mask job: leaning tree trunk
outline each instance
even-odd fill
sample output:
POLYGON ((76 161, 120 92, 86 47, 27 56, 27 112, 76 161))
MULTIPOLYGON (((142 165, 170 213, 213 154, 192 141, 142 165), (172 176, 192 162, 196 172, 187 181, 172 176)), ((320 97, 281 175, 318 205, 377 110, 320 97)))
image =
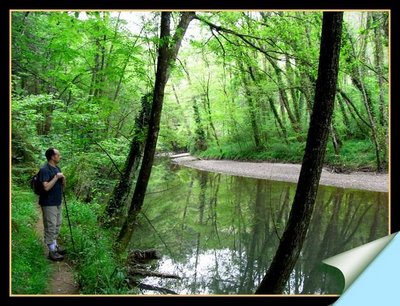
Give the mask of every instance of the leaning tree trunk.
POLYGON ((126 160, 124 169, 117 184, 114 189, 106 207, 104 215, 102 217, 103 224, 107 227, 119 224, 131 189, 131 185, 141 157, 143 153, 144 145, 144 140, 146 137, 146 133, 145 129, 148 125, 150 109, 150 102, 151 94, 147 94, 142 97, 142 108, 135 121, 135 132, 131 144, 129 154, 126 160))
POLYGON ((324 12, 323 17, 319 64, 318 77, 314 102, 303 160, 295 196, 288 222, 270 268, 257 289, 255 294, 278 293, 282 292, 297 261, 306 236, 314 206, 324 159, 329 133, 329 129, 333 112, 338 72, 342 28, 343 12, 324 12))
POLYGON ((268 98, 269 104, 273 114, 282 132, 283 136, 283 140, 284 140, 286 144, 288 144, 286 127, 285 126, 282 121, 275 106, 274 102, 271 96, 269 97, 268 98))
POLYGON ((169 48, 170 32, 170 12, 161 12, 160 44, 158 54, 156 77, 154 89, 152 109, 150 115, 149 128, 142 162, 136 185, 127 217, 122 227, 116 242, 116 248, 117 252, 121 252, 126 249, 132 236, 137 217, 142 207, 146 191, 152 168, 156 147, 160 125, 161 114, 163 103, 165 87, 170 73, 170 65, 175 62, 183 37, 190 22, 195 15, 193 12, 186 12, 182 13, 181 18, 174 36, 172 39, 173 45, 169 48))

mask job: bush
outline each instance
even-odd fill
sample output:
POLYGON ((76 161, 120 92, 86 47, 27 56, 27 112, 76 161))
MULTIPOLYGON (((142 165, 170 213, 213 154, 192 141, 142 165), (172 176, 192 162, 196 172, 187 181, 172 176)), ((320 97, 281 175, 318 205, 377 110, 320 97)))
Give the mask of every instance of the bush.
POLYGON ((376 167, 375 149, 372 143, 368 140, 350 140, 346 141, 341 149, 340 156, 340 164, 346 167, 355 168, 364 167, 368 167, 372 169, 376 167))

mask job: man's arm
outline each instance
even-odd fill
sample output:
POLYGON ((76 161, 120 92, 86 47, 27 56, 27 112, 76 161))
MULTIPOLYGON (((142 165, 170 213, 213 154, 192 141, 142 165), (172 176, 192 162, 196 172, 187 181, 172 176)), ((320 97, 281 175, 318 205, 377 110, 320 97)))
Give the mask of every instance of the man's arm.
POLYGON ((44 187, 45 191, 49 191, 55 184, 59 178, 64 178, 64 175, 60 172, 58 173, 48 182, 43 182, 44 187))

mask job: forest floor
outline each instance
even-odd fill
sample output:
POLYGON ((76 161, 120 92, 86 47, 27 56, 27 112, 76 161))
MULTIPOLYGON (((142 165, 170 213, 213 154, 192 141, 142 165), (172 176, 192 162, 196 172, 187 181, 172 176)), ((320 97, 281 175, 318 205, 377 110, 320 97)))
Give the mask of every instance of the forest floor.
MULTIPOLYGON (((205 160, 194 157, 187 154, 170 155, 172 162, 176 164, 201 170, 216 172, 239 176, 273 180, 291 182, 297 183, 301 167, 301 164, 289 164, 261 162, 247 162, 227 160, 205 160)), ((388 174, 384 173, 366 172, 356 171, 348 173, 335 173, 324 167, 321 174, 320 184, 328 186, 384 192, 388 192, 389 186, 388 174)))
MULTIPOLYGON (((67 258, 68 254, 66 254, 63 261, 56 262, 49 259, 48 262, 52 266, 52 270, 50 278, 48 283, 47 294, 56 295, 70 295, 79 294, 79 288, 77 282, 74 280, 73 269, 70 263, 67 258)), ((39 207, 39 219, 36 225, 36 230, 41 238, 43 236, 43 229, 42 213, 39 207)), ((48 250, 47 246, 43 242, 43 250, 44 256, 48 256, 48 250)))

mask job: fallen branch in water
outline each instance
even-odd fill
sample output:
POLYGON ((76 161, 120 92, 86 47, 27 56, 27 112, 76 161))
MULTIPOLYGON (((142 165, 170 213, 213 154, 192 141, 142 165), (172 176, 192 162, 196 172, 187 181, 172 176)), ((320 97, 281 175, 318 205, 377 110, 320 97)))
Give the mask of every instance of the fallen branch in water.
POLYGON ((130 284, 140 289, 149 290, 158 291, 165 294, 171 294, 178 295, 178 293, 166 288, 154 286, 152 285, 141 283, 139 283, 133 280, 130 280, 130 284))
POLYGON ((165 273, 158 272, 150 269, 148 263, 155 259, 160 259, 161 257, 158 251, 154 249, 140 250, 130 250, 127 260, 127 271, 129 282, 132 285, 137 287, 141 289, 153 290, 161 292, 165 294, 178 294, 173 291, 168 289, 140 283, 136 278, 147 277, 155 277, 166 278, 181 279, 181 277, 177 275, 165 273))
POLYGON ((142 269, 134 267, 129 267, 128 270, 128 274, 130 275, 134 275, 151 276, 163 278, 168 278, 181 279, 181 277, 177 275, 164 273, 142 269))

